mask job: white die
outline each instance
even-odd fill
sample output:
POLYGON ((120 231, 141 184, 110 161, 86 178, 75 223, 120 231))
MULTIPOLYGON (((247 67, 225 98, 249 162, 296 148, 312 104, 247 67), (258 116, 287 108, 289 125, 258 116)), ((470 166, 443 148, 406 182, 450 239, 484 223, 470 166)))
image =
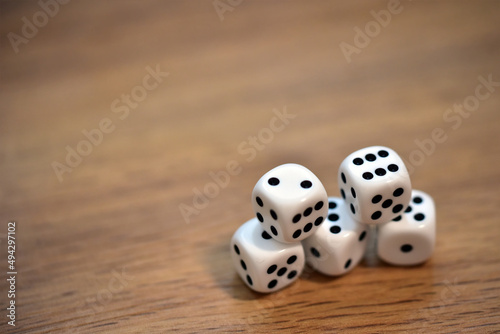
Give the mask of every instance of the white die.
POLYGON ((336 276, 344 274, 353 269, 360 261, 363 257, 367 246, 368 232, 367 226, 354 220, 349 214, 348 209, 344 201, 341 198, 329 197, 329 209, 327 218, 314 234, 302 242, 306 256, 306 261, 311 267, 324 274, 332 276, 336 276))
POLYGON ((303 270, 305 263, 305 258, 303 248, 300 242, 284 244, 272 239, 262 227, 259 221, 255 217, 241 226, 234 234, 231 241, 231 247, 230 251, 234 267, 241 278, 250 289, 258 292, 267 293, 276 291, 289 285, 297 279, 303 270))
POLYGON ((320 180, 309 169, 297 164, 284 164, 273 169, 262 176, 255 186, 252 195, 252 205, 258 219, 262 224, 263 228, 276 240, 284 243, 301 241, 313 233, 323 221, 327 212, 327 193, 320 180))
POLYGON ((341 194, 347 203, 351 215, 358 221, 368 224, 381 224, 386 223, 401 214, 403 209, 408 205, 411 195, 411 181, 407 170, 401 158, 392 149, 381 146, 374 146, 359 150, 349 155, 341 164, 338 174, 338 182, 341 194))
POLYGON ((403 214, 395 218, 392 222, 379 226, 377 252, 379 257, 386 262, 395 265, 415 265, 426 261, 432 254, 434 250, 436 234, 436 224, 435 205, 433 199, 427 194, 421 191, 413 190, 411 202, 403 214))

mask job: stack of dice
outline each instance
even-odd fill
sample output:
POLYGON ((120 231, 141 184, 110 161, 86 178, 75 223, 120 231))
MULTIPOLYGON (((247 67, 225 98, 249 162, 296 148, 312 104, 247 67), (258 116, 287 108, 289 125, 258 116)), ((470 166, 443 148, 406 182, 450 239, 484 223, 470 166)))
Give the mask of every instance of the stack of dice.
POLYGON ((234 234, 231 241, 231 255, 236 271, 250 289, 264 293, 274 292, 291 284, 300 276, 306 262, 314 269, 326 275, 335 276, 343 275, 353 269, 362 259, 366 251, 369 226, 375 226, 378 256, 388 264, 406 266, 419 264, 427 260, 433 252, 435 241, 435 206, 432 198, 424 192, 412 189, 409 174, 401 158, 389 147, 373 146, 353 152, 341 163, 338 173, 338 181, 341 197, 329 197, 321 181, 308 169, 298 164, 287 164, 276 167, 264 175, 257 183, 252 193, 252 203, 256 216, 242 225, 234 234))

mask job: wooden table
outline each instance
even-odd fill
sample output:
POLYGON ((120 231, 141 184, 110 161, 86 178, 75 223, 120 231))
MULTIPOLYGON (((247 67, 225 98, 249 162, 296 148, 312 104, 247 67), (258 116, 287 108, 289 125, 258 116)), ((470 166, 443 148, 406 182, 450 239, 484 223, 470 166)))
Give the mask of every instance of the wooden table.
POLYGON ((16 221, 15 327, 7 325, 8 285, 5 278, 0 285, 1 332, 185 332, 284 331, 437 332, 490 332, 500 329, 499 127, 500 83, 500 7, 496 1, 452 2, 322 2, 221 2, 214 2, 122 1, 118 2, 74 1, 44 9, 36 2, 1 2, 1 107, 0 129, 1 171, 0 252, 2 277, 9 277, 7 263, 8 221, 16 221), (386 266, 372 254, 348 275, 332 279, 306 268, 297 283, 270 296, 251 293, 237 276, 230 261, 229 241, 235 229, 253 215, 249 197, 256 181, 269 169, 289 161, 304 164, 323 181, 329 195, 338 196, 336 173, 342 158, 359 148, 377 144, 392 147, 408 162, 414 187, 432 194, 438 206, 437 246, 431 261, 414 268, 386 266), (230 175, 216 185, 212 175, 230 175))

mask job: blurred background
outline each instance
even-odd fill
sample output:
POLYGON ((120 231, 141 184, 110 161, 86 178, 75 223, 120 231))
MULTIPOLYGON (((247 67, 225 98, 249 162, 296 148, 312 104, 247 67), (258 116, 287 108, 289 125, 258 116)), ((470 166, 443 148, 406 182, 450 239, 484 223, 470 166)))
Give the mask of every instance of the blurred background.
MULTIPOLYGON (((254 183, 271 168, 290 161, 307 166, 321 179, 330 195, 337 197, 336 170, 346 155, 365 146, 386 145, 396 150, 408 164, 414 187, 432 194, 438 205, 438 246, 432 262, 407 276, 434 278, 428 282, 431 292, 443 279, 476 280, 470 268, 486 255, 492 257, 477 273, 498 279, 498 206, 499 159, 500 47, 499 5, 497 1, 452 1, 276 2, 228 0, 202 1, 0 1, 0 161, 1 182, 0 237, 4 246, 7 221, 17 220, 19 280, 19 330, 97 330, 93 326, 108 324, 106 329, 157 330, 168 328, 200 330, 206 325, 234 330, 242 327, 242 315, 255 309, 254 297, 234 275, 226 248, 235 229, 253 215, 249 199, 254 183), (99 293, 123 267, 132 278, 122 291, 99 301, 99 293), (216 302, 217 312, 209 310, 216 302)), ((350 274, 360 280, 376 278, 368 265, 350 274)), ((328 281, 319 278, 302 284, 298 289, 324 288, 328 281)), ((281 311, 274 310, 275 317, 264 317, 259 326, 274 325, 281 311)), ((355 320, 369 325, 369 317, 336 322, 340 329, 355 320)), ((397 315, 412 325, 412 311, 397 315)), ((3 282, 0 307, 7 306, 3 282)), ((445 308, 442 313, 456 313, 455 309, 445 308)), ((422 298, 420 308, 432 302, 422 298)), ((480 290, 469 289, 472 298, 480 290)), ((8 256, 2 245, 1 257, 8 256)))

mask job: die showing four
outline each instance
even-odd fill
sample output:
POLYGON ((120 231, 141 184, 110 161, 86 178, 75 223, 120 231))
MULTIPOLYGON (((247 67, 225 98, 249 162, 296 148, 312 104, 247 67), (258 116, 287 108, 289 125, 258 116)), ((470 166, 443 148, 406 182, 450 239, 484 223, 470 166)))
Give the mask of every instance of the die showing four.
POLYGON ((424 192, 412 189, 408 172, 401 158, 392 149, 381 146, 372 146, 357 151, 351 154, 341 163, 338 174, 338 182, 342 198, 327 197, 326 191, 320 180, 309 169, 297 164, 285 164, 272 169, 259 179, 252 193, 252 204, 256 217, 243 224, 235 233, 231 241, 231 256, 237 272, 246 285, 252 290, 265 293, 277 291, 293 283, 300 275, 306 262, 317 271, 330 276, 342 275, 353 269, 362 259, 366 249, 368 236, 368 225, 379 225, 377 252, 380 258, 393 265, 414 265, 426 261, 432 254, 435 242, 435 207, 432 198, 424 192))

